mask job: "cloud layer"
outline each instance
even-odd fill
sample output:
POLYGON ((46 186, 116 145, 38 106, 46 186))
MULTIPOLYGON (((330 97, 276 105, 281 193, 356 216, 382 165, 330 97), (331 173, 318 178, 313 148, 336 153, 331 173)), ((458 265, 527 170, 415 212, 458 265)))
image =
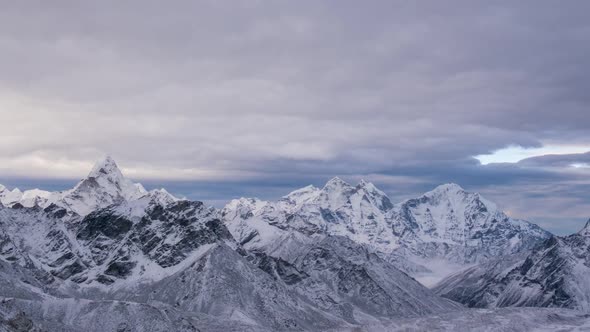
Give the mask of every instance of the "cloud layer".
POLYGON ((88 171, 93 160, 110 152, 131 176, 157 183, 183 180, 180 191, 219 201, 239 195, 275 195, 301 184, 319 183, 336 174, 352 180, 367 177, 401 199, 439 183, 455 181, 467 188, 486 192, 518 216, 552 221, 549 228, 573 230, 574 226, 559 226, 588 217, 588 169, 568 167, 589 158, 571 155, 572 160, 532 159, 509 165, 481 165, 471 157, 513 145, 528 147, 565 144, 590 145, 589 93, 590 23, 587 18, 590 4, 583 0, 557 4, 551 1, 521 1, 418 3, 407 1, 377 1, 361 4, 357 1, 241 1, 180 1, 165 5, 157 1, 69 2, 16 2, 6 5, 0 15, 0 112, 2 135, 0 142, 0 178, 78 178, 88 171))

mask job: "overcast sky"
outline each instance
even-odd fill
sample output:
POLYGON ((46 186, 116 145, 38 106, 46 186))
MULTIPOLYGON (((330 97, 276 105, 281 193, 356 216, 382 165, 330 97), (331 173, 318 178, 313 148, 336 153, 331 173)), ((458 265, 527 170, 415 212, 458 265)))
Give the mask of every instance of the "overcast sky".
POLYGON ((396 201, 415 196, 441 183, 456 182, 471 191, 478 191, 495 201, 511 215, 533 221, 559 234, 574 232, 590 217, 590 153, 590 115, 590 1, 584 1, 291 1, 140 1, 5 1, 0 7, 0 183, 23 188, 65 189, 87 173, 95 160, 108 153, 113 156, 128 175, 151 186, 166 186, 176 193, 218 204, 238 196, 277 198, 296 188, 310 183, 320 186, 336 174, 353 183, 363 178, 373 182, 396 201))

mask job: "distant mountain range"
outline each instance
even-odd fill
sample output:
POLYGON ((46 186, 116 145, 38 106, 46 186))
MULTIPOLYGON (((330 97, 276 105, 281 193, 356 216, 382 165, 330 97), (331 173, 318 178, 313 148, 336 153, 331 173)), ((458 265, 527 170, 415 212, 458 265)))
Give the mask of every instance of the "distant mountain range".
POLYGON ((286 251, 285 242, 292 242, 297 247, 297 242, 329 235, 344 236, 359 244, 364 245, 384 259, 411 275, 431 281, 444 276, 444 272, 497 257, 528 250, 538 243, 550 237, 550 233, 531 223, 510 218, 497 209, 496 205, 477 194, 467 192, 455 184, 442 185, 420 197, 394 205, 386 195, 372 184, 362 181, 357 186, 352 186, 338 178, 333 178, 321 189, 310 186, 294 191, 276 202, 270 202, 249 198, 233 200, 222 210, 223 217, 236 240, 247 249, 264 251, 272 255, 276 251, 286 251))
MULTIPOLYGON (((205 206, 202 202, 178 199, 163 189, 148 191, 124 177, 114 160, 108 157, 98 162, 89 174, 70 190, 59 192, 9 190, 0 184, 0 331, 42 330, 57 331, 228 331, 385 329, 399 327, 400 318, 424 326, 433 323, 423 317, 484 317, 487 313, 467 310, 463 305, 478 307, 523 306, 565 307, 588 311, 588 279, 580 279, 588 267, 588 228, 567 238, 555 237, 530 222, 509 218, 491 202, 454 184, 442 185, 420 197, 395 204, 373 184, 362 181, 354 187, 335 177, 321 189, 310 186, 295 191, 273 203, 249 197, 233 200, 220 210, 205 206), (429 286, 456 269, 467 269, 453 274, 431 290, 416 280, 429 286)), ((574 312, 562 324, 581 327, 587 321, 574 312)))

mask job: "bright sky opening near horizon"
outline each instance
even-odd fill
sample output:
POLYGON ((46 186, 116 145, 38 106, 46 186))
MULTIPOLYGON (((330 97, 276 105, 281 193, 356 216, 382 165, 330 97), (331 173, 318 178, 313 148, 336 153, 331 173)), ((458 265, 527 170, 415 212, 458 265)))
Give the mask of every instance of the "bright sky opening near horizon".
POLYGON ((387 1, 208 1, 127 1, 69 2, 59 1, 19 1, 3 3, 0 18, 0 183, 12 187, 58 190, 70 187, 107 153, 113 156, 128 176, 151 187, 164 187, 177 194, 217 205, 240 196, 275 199, 307 184, 321 185, 336 175, 354 184, 364 178, 389 194, 394 202, 413 197, 442 183, 455 182, 470 191, 480 192, 515 217, 530 220, 560 235, 577 231, 590 216, 590 26, 588 1, 479 1, 457 0, 441 2, 387 1))

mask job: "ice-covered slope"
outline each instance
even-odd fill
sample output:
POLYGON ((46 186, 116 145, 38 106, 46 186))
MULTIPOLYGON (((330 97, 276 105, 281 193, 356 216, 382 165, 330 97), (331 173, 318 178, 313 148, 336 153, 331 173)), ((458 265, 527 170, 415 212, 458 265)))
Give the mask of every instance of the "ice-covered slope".
POLYGON ((112 295, 116 298, 143 303, 155 301, 170 304, 186 312, 199 312, 230 321, 244 322, 275 330, 296 330, 323 329, 342 325, 344 321, 317 308, 303 297, 298 296, 255 265, 237 251, 226 244, 220 243, 210 246, 204 254, 184 269, 159 281, 136 288, 121 289, 112 295))
POLYGON ((495 307, 518 306, 561 307, 590 311, 590 220, 580 232, 566 237, 552 237, 539 245, 529 252, 501 258, 485 264, 476 266, 457 273, 447 278, 435 287, 435 291, 444 296, 472 307, 495 307))
POLYGON ((85 269, 85 263, 81 260, 82 255, 79 247, 66 223, 55 215, 62 217, 67 215, 64 210, 52 209, 45 211, 38 207, 32 208, 0 208, 0 259, 28 268, 44 272, 43 281, 49 285, 57 278, 67 278, 85 269))
POLYGON ((487 260, 494 257, 529 249, 537 243, 549 237, 548 233, 532 223, 510 218, 497 209, 495 205, 477 194, 467 192, 455 184, 442 185, 418 198, 393 205, 387 196, 372 184, 362 181, 356 186, 352 186, 338 178, 333 178, 321 189, 310 186, 295 191, 276 202, 272 202, 243 198, 231 201, 222 211, 224 219, 235 238, 247 248, 269 250, 286 240, 293 245, 327 235, 344 236, 365 246, 409 273, 417 276, 432 275, 433 270, 440 269, 445 273, 450 265, 459 267, 487 260))

